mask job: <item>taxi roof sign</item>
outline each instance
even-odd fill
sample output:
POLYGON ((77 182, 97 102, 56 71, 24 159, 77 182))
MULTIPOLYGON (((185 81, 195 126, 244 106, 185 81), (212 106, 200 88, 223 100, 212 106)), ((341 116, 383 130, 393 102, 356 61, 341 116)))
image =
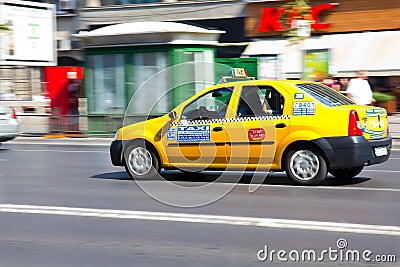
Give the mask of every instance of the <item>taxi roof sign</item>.
POLYGON ((243 68, 232 68, 231 71, 232 78, 247 78, 248 76, 247 71, 243 68))
POLYGON ((231 72, 231 75, 229 76, 221 76, 221 78, 218 83, 218 84, 225 83, 229 81, 236 81, 251 80, 255 80, 255 78, 253 77, 248 77, 248 75, 247 71, 243 68, 232 68, 230 72, 231 72))

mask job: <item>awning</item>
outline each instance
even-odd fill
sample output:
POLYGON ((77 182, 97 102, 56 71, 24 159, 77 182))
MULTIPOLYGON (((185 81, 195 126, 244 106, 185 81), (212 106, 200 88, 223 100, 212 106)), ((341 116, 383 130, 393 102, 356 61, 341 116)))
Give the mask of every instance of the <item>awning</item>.
POLYGON ((247 56, 266 55, 275 55, 284 53, 285 49, 285 44, 288 42, 284 40, 269 40, 267 41, 258 41, 249 43, 242 55, 243 56, 247 56))
POLYGON ((339 76, 353 76, 357 70, 364 69, 369 71, 371 76, 393 76, 400 75, 400 62, 399 58, 400 50, 400 31, 382 31, 378 32, 369 32, 327 35, 316 37, 312 37, 299 44, 292 45, 286 40, 264 40, 251 42, 245 50, 242 56, 280 55, 282 62, 282 68, 285 73, 294 72, 301 72, 303 62, 301 60, 303 51, 307 50, 328 49, 330 52, 330 70, 331 74, 339 76))
POLYGON ((73 35, 84 40, 84 47, 107 47, 122 46, 145 45, 175 44, 200 45, 217 45, 220 34, 225 33, 225 31, 215 30, 211 30, 181 23, 167 22, 134 22, 130 23, 126 23, 113 25, 97 29, 89 32, 85 31, 73 35))

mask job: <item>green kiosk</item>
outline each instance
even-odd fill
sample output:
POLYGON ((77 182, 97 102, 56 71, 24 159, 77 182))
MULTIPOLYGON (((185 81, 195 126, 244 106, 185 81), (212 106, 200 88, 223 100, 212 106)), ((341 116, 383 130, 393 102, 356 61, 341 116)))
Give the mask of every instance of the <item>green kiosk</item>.
POLYGON ((85 57, 85 92, 87 100, 88 126, 88 133, 94 135, 111 133, 121 126, 124 117, 133 122, 145 119, 148 115, 157 116, 166 113, 184 100, 215 82, 215 72, 214 68, 216 45, 218 45, 218 38, 224 31, 206 29, 186 24, 170 22, 135 22, 108 26, 87 32, 81 32, 75 35, 83 41, 85 57))

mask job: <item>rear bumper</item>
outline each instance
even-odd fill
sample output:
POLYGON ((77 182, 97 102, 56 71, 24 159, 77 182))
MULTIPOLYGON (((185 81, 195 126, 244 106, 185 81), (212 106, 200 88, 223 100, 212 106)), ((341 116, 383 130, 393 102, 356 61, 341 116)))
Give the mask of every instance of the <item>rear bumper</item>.
POLYGON ((381 163, 387 161, 390 156, 390 154, 392 143, 392 139, 389 134, 385 139, 375 140, 367 140, 362 136, 333 137, 327 138, 322 138, 312 141, 322 149, 328 161, 329 167, 333 169, 338 168, 346 168, 357 167, 381 163), (388 155, 377 157, 374 152, 375 147, 387 147, 388 155))
POLYGON ((110 155, 112 163, 115 166, 124 166, 122 154, 123 143, 121 140, 117 140, 112 142, 110 146, 110 155))

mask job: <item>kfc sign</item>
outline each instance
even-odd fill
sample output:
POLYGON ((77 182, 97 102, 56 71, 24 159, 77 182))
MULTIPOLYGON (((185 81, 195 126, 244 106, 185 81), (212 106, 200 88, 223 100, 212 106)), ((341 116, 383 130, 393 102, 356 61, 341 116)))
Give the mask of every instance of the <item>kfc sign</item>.
MULTIPOLYGON (((284 25, 282 21, 282 15, 288 11, 284 8, 263 8, 261 14, 261 18, 257 32, 262 33, 274 31, 283 31, 292 27, 292 21, 300 15, 295 10, 291 10, 289 16, 288 23, 284 25)), ((318 5, 311 8, 311 28, 315 30, 319 30, 328 29, 331 24, 321 23, 320 18, 321 13, 327 10, 330 10, 334 8, 339 4, 335 3, 327 3, 325 4, 318 5)))

